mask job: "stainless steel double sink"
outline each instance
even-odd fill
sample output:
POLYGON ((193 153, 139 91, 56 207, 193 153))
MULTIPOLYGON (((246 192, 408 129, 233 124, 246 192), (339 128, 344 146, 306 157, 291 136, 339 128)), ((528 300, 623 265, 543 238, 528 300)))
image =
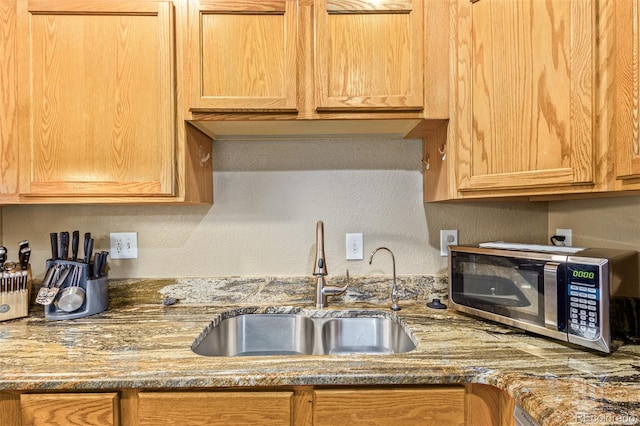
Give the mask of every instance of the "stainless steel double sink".
POLYGON ((380 311, 309 311, 274 313, 246 313, 230 311, 222 315, 221 320, 212 322, 196 339, 191 346, 194 353, 205 356, 260 356, 378 354, 391 354, 408 352, 417 348, 417 340, 413 334, 396 315, 380 311))

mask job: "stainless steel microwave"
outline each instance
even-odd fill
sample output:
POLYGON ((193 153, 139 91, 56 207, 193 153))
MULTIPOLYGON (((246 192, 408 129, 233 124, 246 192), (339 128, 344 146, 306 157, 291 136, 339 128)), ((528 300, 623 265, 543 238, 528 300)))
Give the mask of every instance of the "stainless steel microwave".
POLYGON ((603 249, 578 249, 565 247, 494 243, 487 243, 477 247, 449 246, 449 297, 452 307, 456 310, 539 334, 610 354, 622 341, 636 341, 640 336, 640 293, 638 251, 603 249))

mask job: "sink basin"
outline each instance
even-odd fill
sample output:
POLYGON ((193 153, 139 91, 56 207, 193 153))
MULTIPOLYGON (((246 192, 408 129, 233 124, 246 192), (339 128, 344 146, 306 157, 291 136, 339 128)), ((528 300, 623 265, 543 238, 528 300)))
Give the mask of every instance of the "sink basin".
POLYGON ((353 318, 342 318, 327 320, 322 327, 322 340, 324 352, 328 354, 373 353, 391 354, 409 352, 417 347, 399 323, 388 318, 366 317, 355 317, 353 318))
POLYGON ((368 354, 391 354, 408 352, 415 349, 417 345, 415 338, 397 317, 384 312, 372 311, 312 311, 292 313, 242 313, 228 312, 222 315, 223 319, 218 322, 212 322, 196 339, 191 346, 194 353, 205 356, 263 356, 286 355, 329 355, 368 354))
POLYGON ((227 318, 209 330, 198 344, 191 347, 195 353, 208 356, 251 356, 312 354, 313 350, 314 325, 313 321, 306 317, 292 314, 246 314, 227 318))

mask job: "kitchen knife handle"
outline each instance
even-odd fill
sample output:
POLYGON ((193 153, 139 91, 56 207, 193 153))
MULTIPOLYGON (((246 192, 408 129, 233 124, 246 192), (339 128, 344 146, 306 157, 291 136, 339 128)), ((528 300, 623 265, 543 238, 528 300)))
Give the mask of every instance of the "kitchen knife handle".
POLYGON ((57 260, 58 258, 58 234, 54 232, 50 233, 51 248, 52 256, 51 260, 57 260))
POLYGON ((85 263, 89 264, 90 260, 89 246, 91 238, 91 233, 88 232, 84 234, 84 255, 85 255, 84 259, 84 263, 85 263))
POLYGON ((90 238, 87 246, 87 250, 85 252, 85 263, 89 264, 91 263, 92 251, 93 253, 94 239, 92 238, 90 238))
POLYGON ((102 257, 102 253, 96 253, 94 257, 93 272, 93 277, 98 279, 99 275, 101 262, 102 257))
POLYGON ((68 259, 69 239, 69 232, 65 231, 61 233, 62 254, 61 252, 60 254, 63 260, 67 260, 68 259))
POLYGON ((29 261, 31 253, 31 248, 29 247, 23 247, 20 251, 20 266, 22 270, 24 270, 28 269, 29 261))
POLYGON ((73 231, 72 238, 72 261, 76 261, 77 259, 78 254, 79 238, 79 231, 75 230, 77 231, 73 231))
POLYGON ((100 277, 106 275, 107 258, 109 254, 110 253, 106 251, 102 251, 101 254, 102 254, 100 266, 99 271, 99 275, 100 277))

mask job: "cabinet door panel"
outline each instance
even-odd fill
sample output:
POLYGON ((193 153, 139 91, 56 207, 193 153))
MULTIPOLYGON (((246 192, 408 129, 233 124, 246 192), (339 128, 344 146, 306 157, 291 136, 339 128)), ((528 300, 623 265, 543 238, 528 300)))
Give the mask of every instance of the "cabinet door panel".
POLYGON ((139 397, 139 406, 138 417, 140 426, 175 425, 203 426, 252 424, 259 425, 289 425, 291 421, 291 403, 293 392, 140 392, 139 397))
POLYGON ((316 26, 316 101, 318 110, 422 110, 424 101, 423 84, 422 20, 423 14, 423 1, 397 0, 386 2, 355 0, 320 0, 315 2, 316 26))
POLYGON ((615 22, 616 34, 615 42, 616 56, 616 77, 615 81, 616 89, 615 104, 616 136, 616 157, 617 177, 624 187, 634 184, 636 188, 640 188, 640 62, 640 0, 616 0, 615 22))
POLYGON ((109 426, 118 425, 118 398, 116 393, 83 393, 79 394, 20 394, 20 402, 22 414, 22 426, 109 426))
POLYGON ((596 41, 595 4, 594 0, 571 0, 556 2, 536 0, 478 0, 472 3, 465 0, 458 2, 458 78, 456 83, 459 126, 457 130, 458 182, 460 191, 557 187, 577 185, 592 185, 594 180, 594 121, 593 106, 595 89, 594 46, 596 41))
POLYGON ((192 110, 295 110, 297 101, 296 81, 297 11, 297 2, 293 0, 256 1, 250 0, 239 2, 224 0, 194 0, 189 2, 190 9, 192 86, 192 110))
POLYGON ((174 195, 175 130, 173 5, 168 2, 120 2, 71 0, 63 2, 32 0, 21 4, 21 30, 25 35, 22 44, 23 57, 19 60, 20 74, 19 95, 22 109, 28 118, 21 127, 24 147, 22 180, 25 184, 21 192, 27 195, 46 196, 174 195))
POLYGON ((450 388, 429 389, 349 390, 315 390, 315 414, 314 425, 318 426, 349 425, 388 425, 392 424, 405 425, 464 425, 465 397, 464 387, 452 387, 450 388))
POLYGON ((15 48, 16 36, 16 6, 14 1, 0 1, 0 58, 3 58, 0 62, 0 202, 18 193, 18 139, 16 85, 16 52, 15 48))

